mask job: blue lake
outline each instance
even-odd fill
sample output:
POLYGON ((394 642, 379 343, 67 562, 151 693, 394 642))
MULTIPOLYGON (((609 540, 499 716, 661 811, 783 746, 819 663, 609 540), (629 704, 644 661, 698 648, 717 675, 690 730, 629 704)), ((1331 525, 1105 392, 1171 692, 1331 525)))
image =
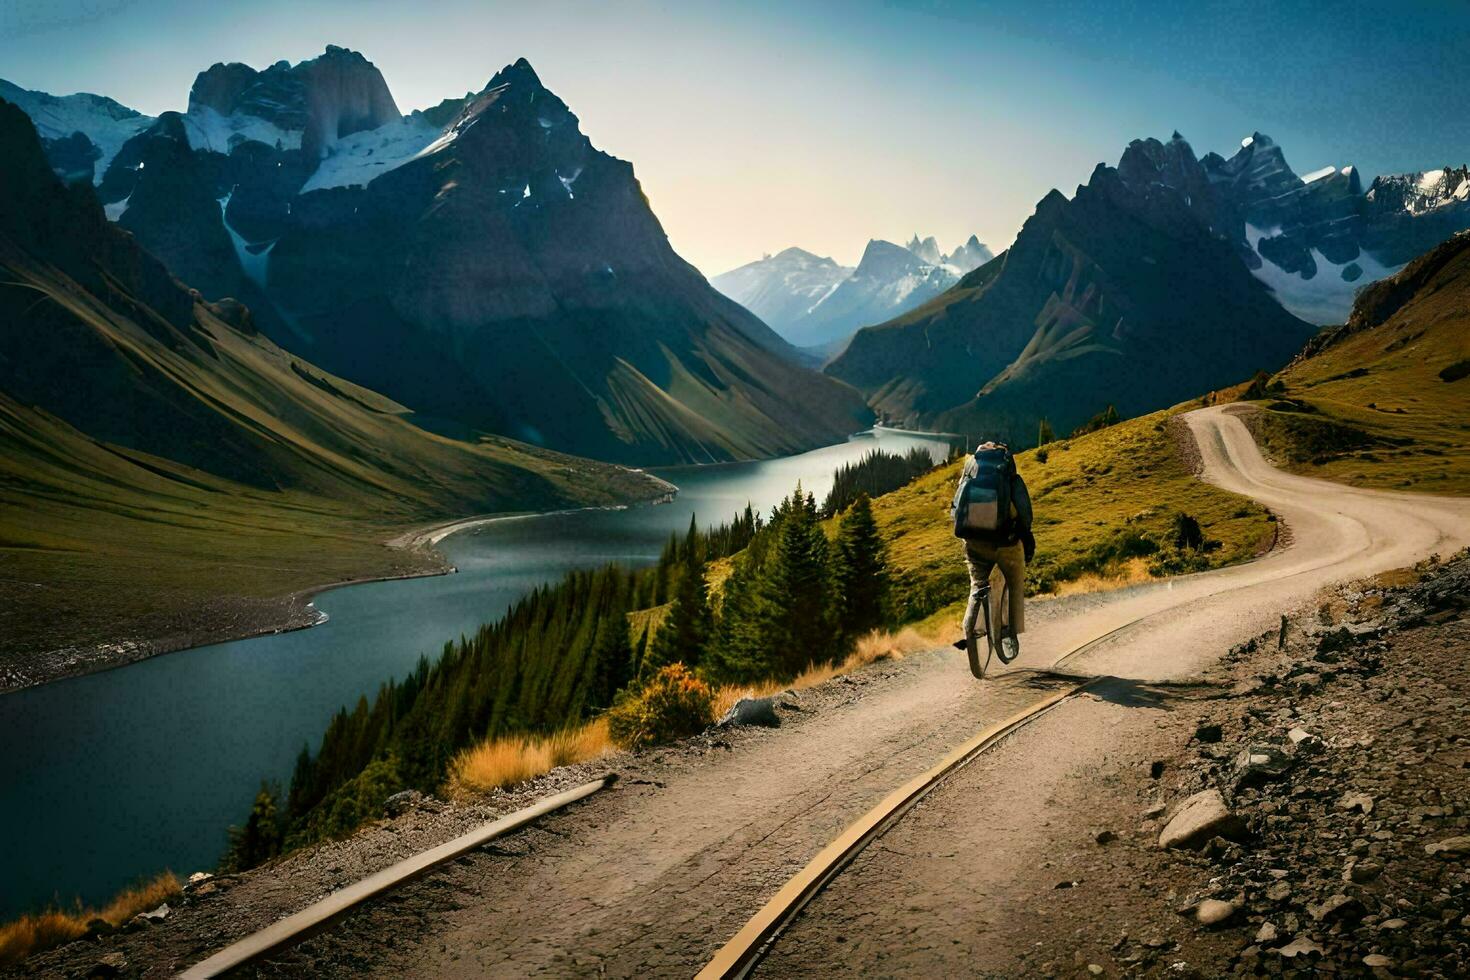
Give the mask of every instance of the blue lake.
POLYGON ((169 867, 181 875, 214 866, 224 848, 227 825, 241 821, 262 777, 286 783, 302 744, 315 744, 332 713, 410 669, 422 653, 434 657, 444 644, 497 617, 528 591, 573 569, 615 562, 633 566, 653 563, 671 531, 684 531, 694 514, 701 525, 722 523, 750 503, 765 513, 799 481, 821 500, 831 485, 833 471, 877 446, 900 453, 919 445, 943 454, 947 444, 915 434, 886 432, 856 436, 846 443, 776 460, 656 470, 681 489, 673 503, 500 520, 449 536, 438 545, 459 570, 454 575, 351 586, 318 595, 316 604, 330 619, 313 629, 201 647, 0 697, 0 918, 53 901, 101 903, 125 883, 169 867))

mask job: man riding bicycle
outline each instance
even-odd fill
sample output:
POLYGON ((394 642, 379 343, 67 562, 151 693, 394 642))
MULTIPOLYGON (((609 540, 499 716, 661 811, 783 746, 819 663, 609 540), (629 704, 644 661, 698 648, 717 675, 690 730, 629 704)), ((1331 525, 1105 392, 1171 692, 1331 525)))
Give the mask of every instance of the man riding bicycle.
POLYGON ((1016 469, 1013 455, 1005 445, 987 441, 979 446, 964 465, 952 509, 956 535, 965 541, 965 557, 972 586, 963 623, 963 638, 954 645, 967 651, 974 676, 983 678, 984 668, 979 661, 976 627, 982 613, 985 617, 989 644, 1006 664, 1020 655, 1017 635, 1024 631, 1024 596, 1025 566, 1035 554, 1035 540, 1031 530, 1033 515, 1028 489, 1016 469), (1004 628, 993 622, 989 611, 991 573, 998 564, 1009 595, 1004 628))

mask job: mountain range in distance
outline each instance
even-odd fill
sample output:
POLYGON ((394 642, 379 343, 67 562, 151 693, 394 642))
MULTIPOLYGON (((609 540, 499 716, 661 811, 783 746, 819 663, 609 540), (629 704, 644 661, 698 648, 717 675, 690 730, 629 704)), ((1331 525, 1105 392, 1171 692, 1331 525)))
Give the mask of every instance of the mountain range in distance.
POLYGON ((1169 141, 1135 140, 1114 168, 1100 164, 1071 200, 1055 190, 1042 199, 1010 248, 941 295, 885 323, 861 329, 824 370, 862 390, 882 417, 906 425, 1030 440, 1041 417, 1066 432, 1111 403, 1125 417, 1163 407, 1282 364, 1323 322, 1345 319, 1357 290, 1470 225, 1464 171, 1450 168, 1402 177, 1377 178, 1365 192, 1353 170, 1296 176, 1270 137, 1255 133, 1230 159, 1212 153, 1200 160, 1177 132, 1169 141))
POLYGON ((1112 403, 1124 414, 1143 412, 1280 363, 1316 325, 1344 319, 1356 292, 1470 224, 1470 180, 1464 167, 1377 178, 1365 189, 1353 167, 1296 175, 1272 139, 1256 132, 1231 154, 1197 157, 1183 138, 1134 140, 1115 167, 1100 167, 1071 200, 1054 190, 998 258, 974 237, 946 256, 933 239, 869 242, 856 268, 793 247, 707 281, 672 251, 628 164, 599 151, 581 134, 577 119, 522 60, 501 70, 481 91, 402 115, 377 68, 357 53, 333 47, 298 65, 216 65, 198 74, 185 112, 146 117, 98 95, 53 96, 0 86, 33 118, 54 171, 93 184, 109 215, 205 298, 243 300, 261 333, 334 374, 407 406, 420 425, 451 433, 494 432, 579 455, 634 464, 707 461, 791 453, 842 437, 872 416, 923 427, 1027 432, 1041 416, 1064 430, 1112 403))
POLYGON ((755 316, 718 292, 672 250, 628 163, 593 148, 570 109, 547 88, 524 59, 497 72, 482 90, 403 116, 378 69, 358 53, 331 46, 315 60, 257 68, 219 63, 198 74, 185 111, 147 117, 94 94, 56 97, 0 83, 0 94, 31 115, 53 168, 67 179, 93 182, 109 216, 205 298, 241 300, 262 333, 318 366, 411 408, 418 423, 448 434, 490 432, 579 455, 632 464, 718 461, 781 455, 831 443, 866 424, 872 416, 850 386, 808 370, 795 350, 755 316))
POLYGON ((857 267, 847 267, 794 246, 714 277, 709 281, 718 290, 758 316, 793 346, 807 350, 819 361, 836 352, 857 328, 885 321, 923 303, 953 286, 962 276, 992 258, 992 252, 974 236, 947 255, 942 253, 935 239, 914 237, 905 247, 880 239, 870 240, 857 267))

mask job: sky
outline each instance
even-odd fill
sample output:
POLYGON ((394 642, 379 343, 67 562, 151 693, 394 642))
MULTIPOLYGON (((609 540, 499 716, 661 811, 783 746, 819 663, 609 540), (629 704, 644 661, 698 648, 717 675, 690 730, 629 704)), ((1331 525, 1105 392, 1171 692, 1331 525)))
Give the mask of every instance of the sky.
POLYGON ((1230 156, 1254 130, 1272 135, 1297 173, 1355 163, 1367 176, 1465 163, 1470 157, 1470 118, 1462 100, 1470 56, 1470 4, 1442 0, 1384 3, 1196 0, 1180 3, 916 0, 700 2, 525 0, 515 3, 413 0, 0 0, 0 78, 55 94, 92 90, 149 114, 184 108, 195 73, 220 60, 256 65, 313 58, 329 43, 359 50, 379 67, 404 112, 482 88, 497 69, 523 55, 573 111, 595 146, 630 161, 676 250, 710 276, 793 245, 855 265, 868 239, 935 235, 946 252, 974 233, 999 252, 1052 187, 1071 195, 1098 162, 1115 163, 1130 139, 1182 132, 1200 155, 1212 149, 1230 156))

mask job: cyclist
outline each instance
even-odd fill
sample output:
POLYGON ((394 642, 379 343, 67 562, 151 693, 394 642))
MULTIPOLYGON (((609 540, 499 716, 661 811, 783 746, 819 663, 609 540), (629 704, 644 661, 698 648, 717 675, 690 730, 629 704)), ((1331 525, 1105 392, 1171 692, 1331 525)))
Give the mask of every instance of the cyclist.
POLYGON ((953 514, 956 534, 965 540, 965 556, 971 584, 969 599, 963 622, 963 638, 954 645, 967 651, 976 677, 984 675, 978 657, 976 625, 983 611, 982 603, 989 602, 989 579, 998 564, 1009 593, 1008 614, 1009 629, 999 633, 996 649, 1003 662, 1012 662, 1019 654, 1017 635, 1024 631, 1024 595, 1025 565, 1033 558, 1036 545, 1032 530, 1033 512, 1026 483, 1016 470, 1013 457, 1006 445, 988 441, 979 446, 965 464, 956 494, 953 514))

